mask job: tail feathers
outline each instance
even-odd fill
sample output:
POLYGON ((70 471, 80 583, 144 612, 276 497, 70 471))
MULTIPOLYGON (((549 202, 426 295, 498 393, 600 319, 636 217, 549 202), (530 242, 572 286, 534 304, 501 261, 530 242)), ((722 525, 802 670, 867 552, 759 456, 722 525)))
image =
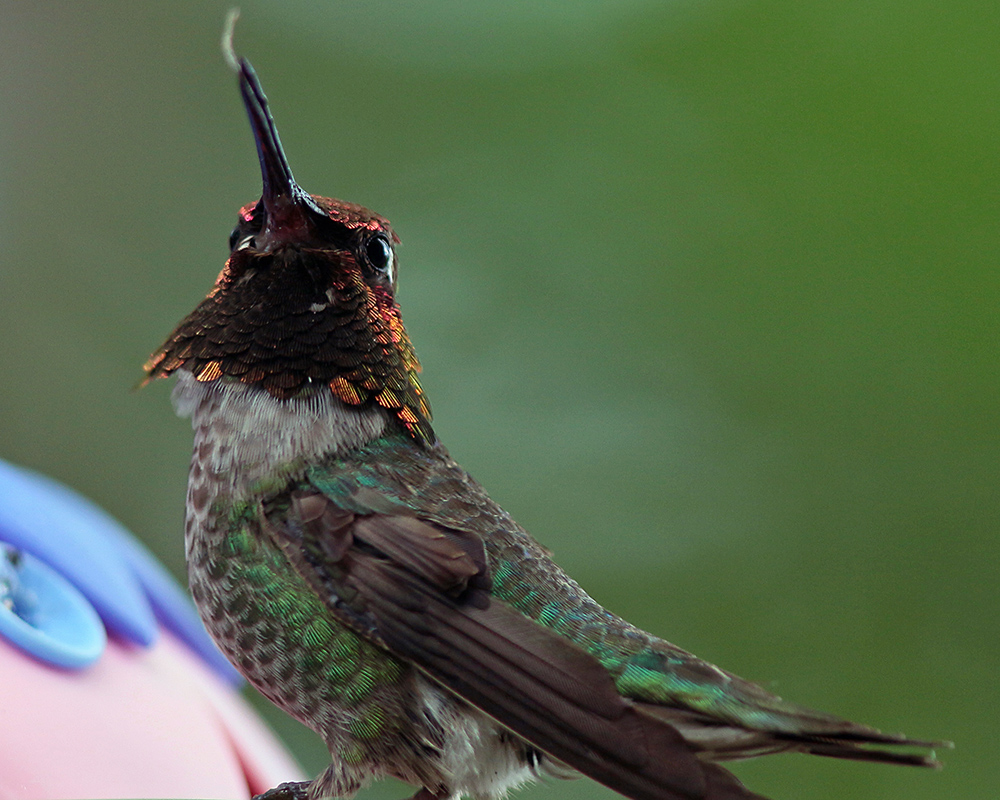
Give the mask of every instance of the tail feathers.
POLYGON ((844 734, 834 737, 801 735, 787 738, 792 742, 792 749, 816 755, 851 760, 925 767, 936 769, 942 767, 935 755, 934 748, 949 748, 953 745, 949 742, 937 742, 914 740, 901 736, 884 734, 874 731, 869 734, 844 734), (929 750, 923 753, 899 751, 892 749, 897 747, 929 750))
POLYGON ((656 717, 676 729, 701 758, 711 761, 735 760, 782 752, 801 752, 833 758, 935 768, 942 766, 933 753, 935 748, 950 748, 952 743, 910 739, 902 735, 886 734, 870 727, 823 715, 809 719, 802 709, 796 717, 798 731, 790 731, 786 725, 781 728, 753 728, 730 724, 694 711, 638 703, 645 714, 656 717))

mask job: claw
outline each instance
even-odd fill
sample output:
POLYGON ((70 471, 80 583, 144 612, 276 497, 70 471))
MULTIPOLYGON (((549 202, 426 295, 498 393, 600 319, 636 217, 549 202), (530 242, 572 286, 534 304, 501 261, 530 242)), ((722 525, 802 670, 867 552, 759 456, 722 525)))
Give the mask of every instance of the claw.
POLYGON ((302 781, 298 782, 289 782, 283 783, 258 795, 254 796, 253 800, 307 800, 307 791, 311 782, 307 781, 302 781))

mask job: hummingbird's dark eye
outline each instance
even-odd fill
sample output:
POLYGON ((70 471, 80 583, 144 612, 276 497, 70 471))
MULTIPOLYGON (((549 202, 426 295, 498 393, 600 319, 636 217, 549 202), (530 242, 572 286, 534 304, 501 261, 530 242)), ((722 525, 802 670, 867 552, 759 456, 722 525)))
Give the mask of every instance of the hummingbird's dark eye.
POLYGON ((391 244, 385 234, 377 233, 368 238, 363 247, 365 259, 374 270, 385 274, 392 280, 393 252, 391 244))
POLYGON ((229 239, 229 245, 231 252, 236 245, 238 240, 239 240, 240 230, 239 226, 236 226, 231 233, 229 239))

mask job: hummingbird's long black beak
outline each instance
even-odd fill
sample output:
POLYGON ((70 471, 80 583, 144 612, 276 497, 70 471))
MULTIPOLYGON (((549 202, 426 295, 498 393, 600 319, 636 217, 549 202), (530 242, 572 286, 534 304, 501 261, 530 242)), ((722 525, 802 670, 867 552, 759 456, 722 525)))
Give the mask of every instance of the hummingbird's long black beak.
POLYGON ((288 241, 302 241, 312 216, 325 217, 312 198, 295 181, 283 150, 276 127, 268 107, 267 100, 255 71, 246 59, 235 55, 232 44, 233 29, 239 13, 234 11, 228 17, 222 43, 225 59, 238 75, 240 90, 253 132, 261 168, 263 188, 261 199, 265 210, 264 240, 272 247, 288 241))

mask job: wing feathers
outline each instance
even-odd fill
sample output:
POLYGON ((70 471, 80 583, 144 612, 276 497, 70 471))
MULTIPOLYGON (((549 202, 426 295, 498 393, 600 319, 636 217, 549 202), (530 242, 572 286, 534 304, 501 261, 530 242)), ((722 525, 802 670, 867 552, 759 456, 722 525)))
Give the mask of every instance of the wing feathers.
MULTIPOLYGON (((632 702, 618 693, 610 675, 595 658, 577 646, 490 597, 485 551, 479 538, 401 514, 354 515, 337 508, 329 499, 314 493, 296 493, 287 519, 271 514, 263 527, 341 620, 422 669, 429 676, 550 755, 635 800, 720 800, 741 796, 732 792, 738 781, 721 779, 712 766, 702 763, 675 729, 639 712, 632 702)), ((744 791, 743 800, 754 797, 744 791)))
POLYGON ((460 606, 453 600, 430 594, 396 566, 372 556, 354 557, 350 572, 376 621, 376 627, 389 649, 410 659, 432 677, 523 737, 582 772, 637 800, 676 800, 707 797, 704 767, 674 729, 638 714, 630 702, 618 694, 607 672, 590 655, 498 602, 488 603, 485 608, 469 605, 460 606), (401 614, 400 594, 411 595, 423 596, 416 615, 401 614))
POLYGON ((369 488, 369 496, 364 504, 354 495, 348 512, 319 491, 296 490, 285 505, 275 504, 262 519, 262 527, 342 622, 420 668, 426 675, 553 757, 634 800, 765 800, 745 788, 735 777, 709 759, 728 759, 784 750, 796 750, 834 757, 934 766, 933 756, 899 754, 869 746, 922 745, 818 714, 815 729, 796 734, 745 727, 691 710, 622 697, 609 673, 595 656, 493 597, 485 545, 478 535, 427 521, 369 488), (377 513, 355 513, 370 505, 377 513))
POLYGON ((485 550, 480 539, 426 524, 412 516, 359 516, 354 524, 353 535, 374 547, 396 562, 400 563, 441 591, 459 593, 466 588, 471 578, 486 571, 486 559, 485 550))

